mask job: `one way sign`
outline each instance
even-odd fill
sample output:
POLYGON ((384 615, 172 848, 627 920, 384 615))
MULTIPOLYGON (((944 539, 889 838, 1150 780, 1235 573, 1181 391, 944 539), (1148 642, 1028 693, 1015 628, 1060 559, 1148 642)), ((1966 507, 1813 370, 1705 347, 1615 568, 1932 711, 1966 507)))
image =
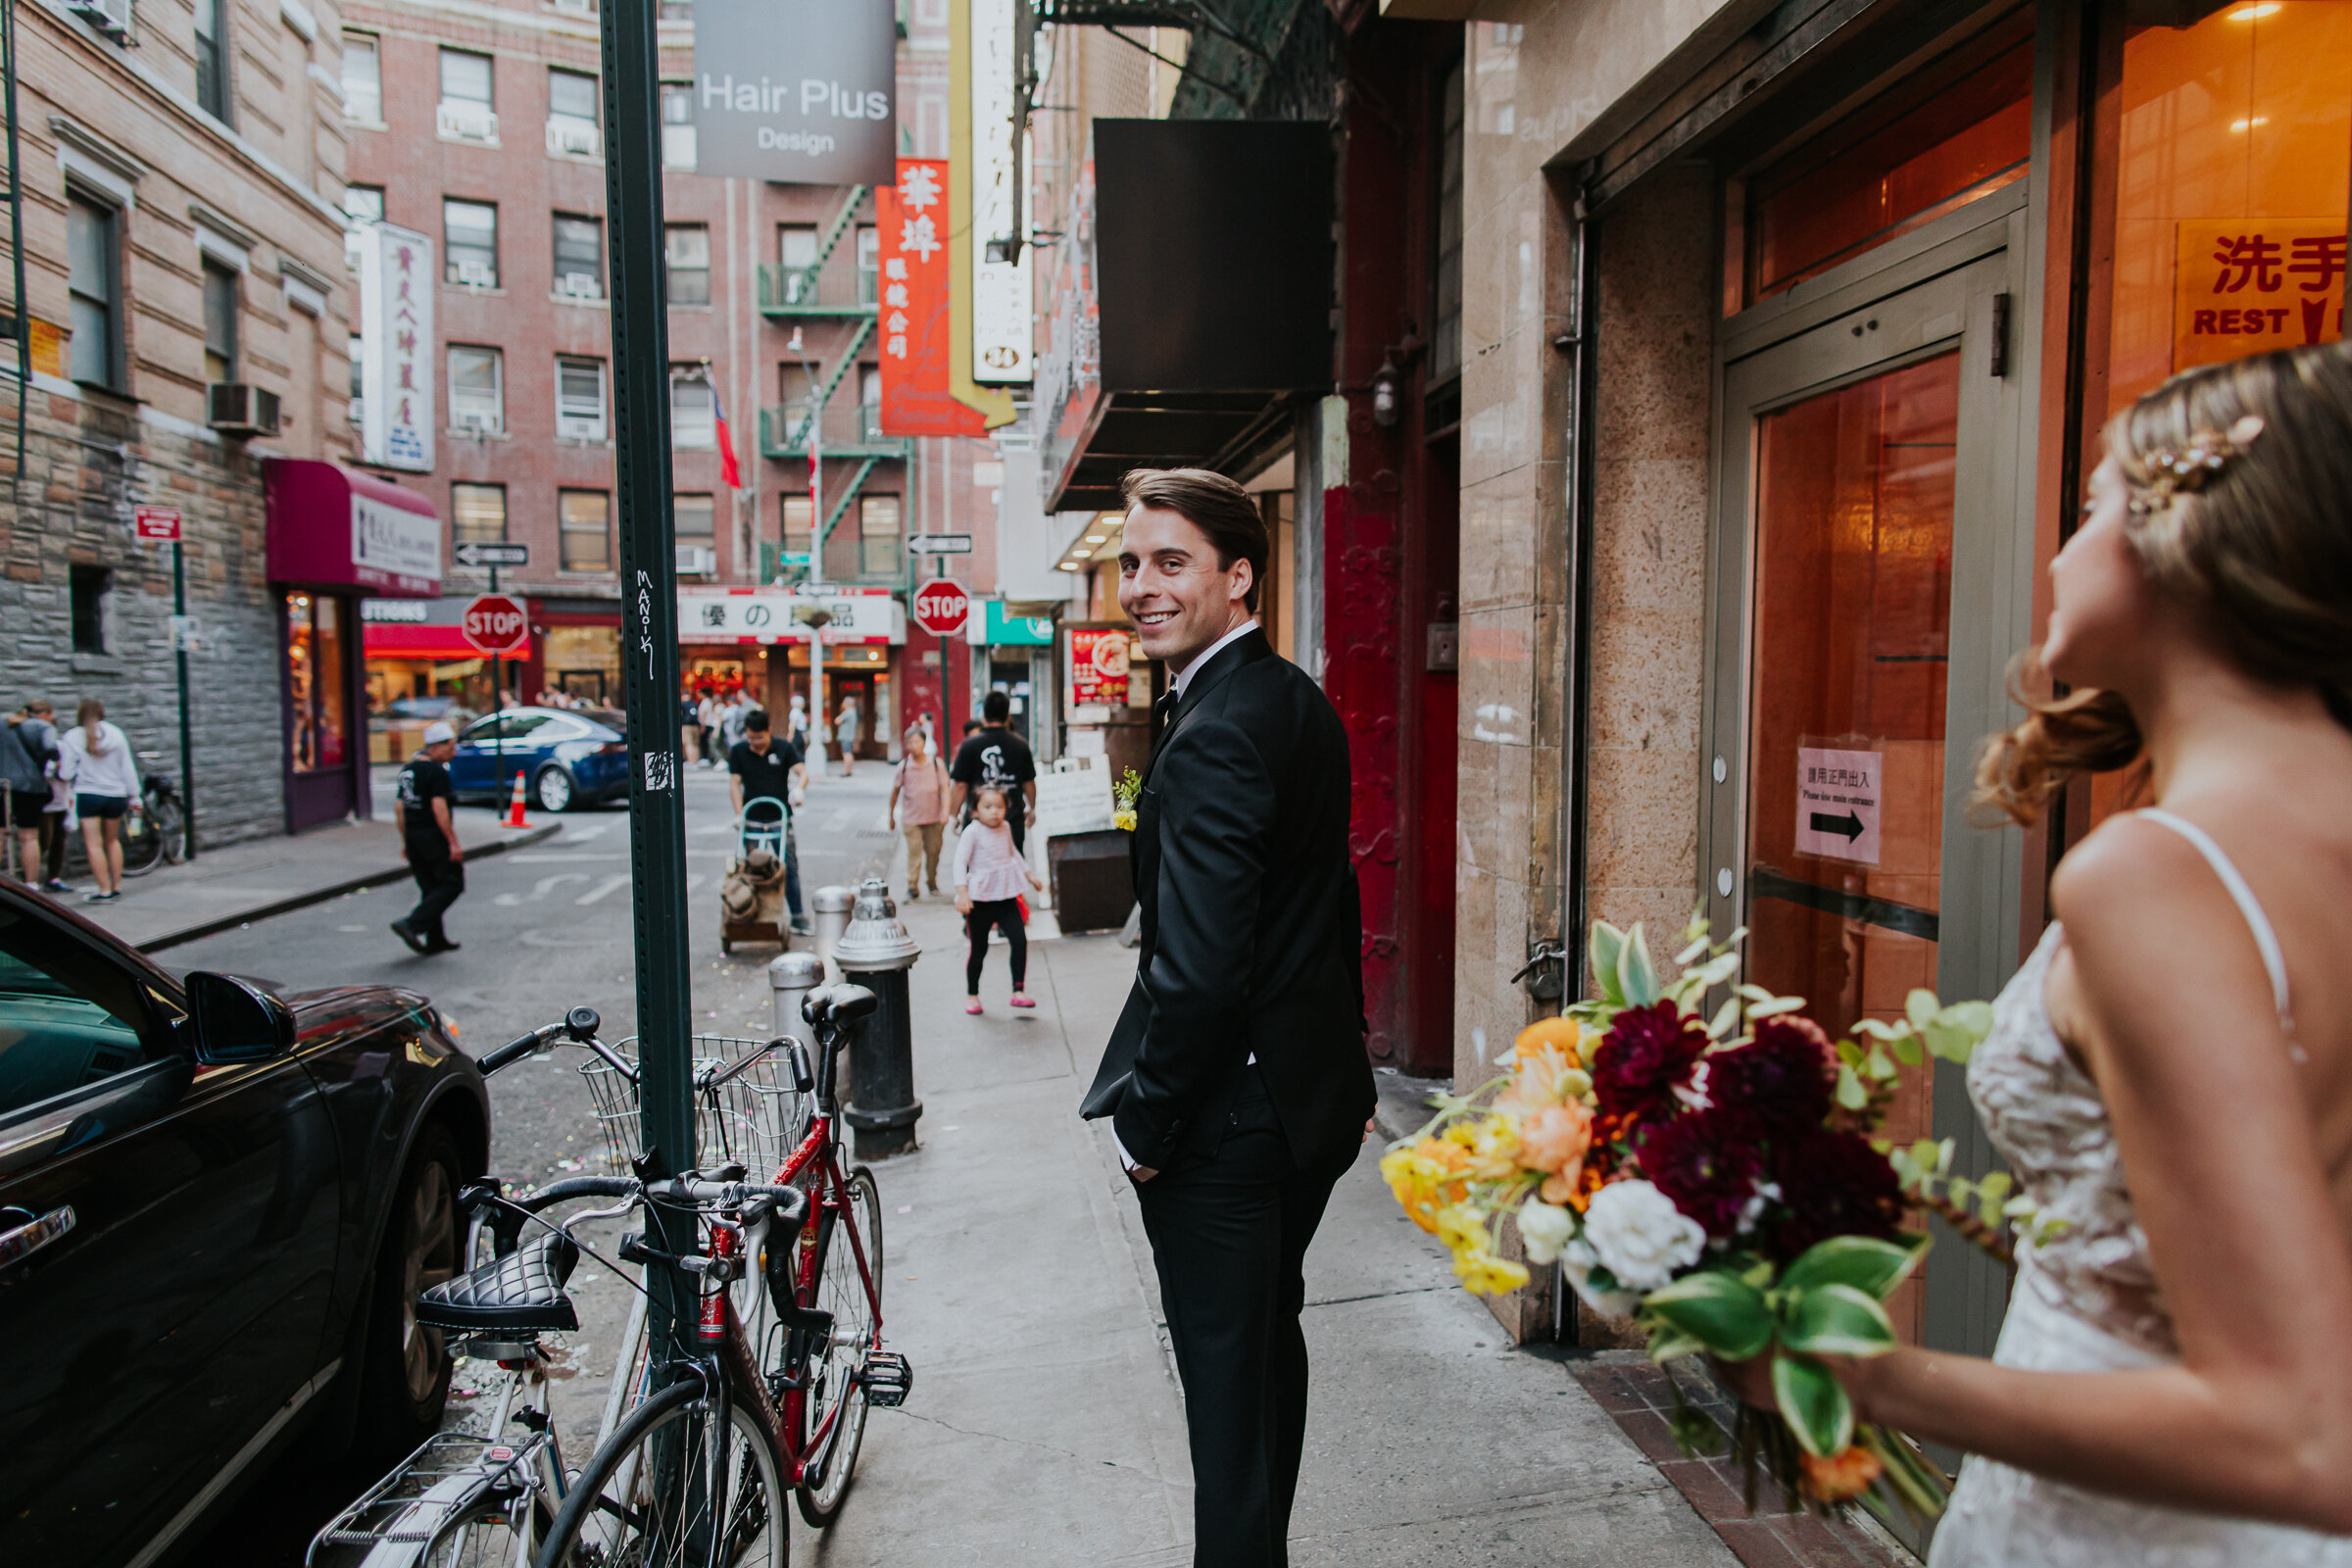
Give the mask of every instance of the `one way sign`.
POLYGON ((1799 854, 1878 865, 1881 856, 1880 830, 1885 753, 1879 752, 1799 748, 1795 846, 1799 854))
POLYGON ((529 557, 528 545, 521 543, 466 541, 455 544, 452 554, 458 564, 472 567, 518 567, 527 565, 529 557))

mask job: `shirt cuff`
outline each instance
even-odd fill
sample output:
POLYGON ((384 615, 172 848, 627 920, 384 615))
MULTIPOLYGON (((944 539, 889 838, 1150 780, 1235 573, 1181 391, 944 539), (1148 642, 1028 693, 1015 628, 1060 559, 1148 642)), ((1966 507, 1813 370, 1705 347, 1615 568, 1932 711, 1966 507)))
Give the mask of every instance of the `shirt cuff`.
POLYGON ((1113 1128, 1114 1147, 1125 1169, 1131 1173, 1139 1168, 1139 1162, 1131 1156, 1113 1128))

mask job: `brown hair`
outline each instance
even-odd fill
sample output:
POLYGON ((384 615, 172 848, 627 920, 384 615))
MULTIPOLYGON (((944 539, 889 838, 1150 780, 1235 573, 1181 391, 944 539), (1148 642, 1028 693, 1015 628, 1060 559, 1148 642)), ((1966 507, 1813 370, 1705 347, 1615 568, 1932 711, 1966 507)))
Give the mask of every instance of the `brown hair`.
POLYGON ((104 705, 98 698, 83 698, 77 707, 76 723, 85 729, 85 749, 90 757, 104 756, 102 724, 105 716, 104 705))
POLYGON ((1224 475, 1202 468, 1132 469, 1122 478, 1121 493, 1127 509, 1145 507, 1175 512, 1203 531, 1217 551, 1219 569, 1228 571, 1237 558, 1250 562, 1252 581, 1244 598, 1250 613, 1256 613, 1270 549, 1269 534, 1256 502, 1239 483, 1224 475))
MULTIPOLYGON (((2134 495, 2127 538, 2151 582, 2166 595, 2192 607, 2226 657, 2253 678, 2282 687, 2316 689, 2338 723, 2352 729, 2352 350, 2329 345, 2284 350, 2181 373, 2143 397, 2109 423, 2105 438, 2134 495), (2180 458, 2219 443, 2223 460, 2180 476, 2180 458), (2233 441, 2232 429, 2259 432, 2233 441)), ((2030 716, 1989 739, 1977 764, 1975 800, 2021 823, 2032 824, 2070 777, 2127 767, 2142 751, 2138 722, 2120 694, 2096 689, 2038 699, 2025 689, 2040 683, 2037 652, 2027 653, 2012 665, 2011 692, 2030 716)))

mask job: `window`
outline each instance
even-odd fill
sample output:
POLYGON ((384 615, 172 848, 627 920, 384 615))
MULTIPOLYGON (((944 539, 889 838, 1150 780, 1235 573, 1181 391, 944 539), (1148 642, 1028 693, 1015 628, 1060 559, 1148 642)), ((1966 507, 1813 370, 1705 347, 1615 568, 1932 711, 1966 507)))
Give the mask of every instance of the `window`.
POLYGON ((672 447, 683 449, 713 449, 716 445, 714 391, 706 369, 700 366, 672 367, 670 373, 672 447))
POLYGON ((558 437, 593 440, 606 439, 605 366, 601 360, 563 358, 557 360, 558 437))
POLYGON ((77 564, 69 566, 72 646, 74 653, 102 655, 107 653, 106 607, 111 585, 111 568, 77 564))
POLYGON ((350 417, 356 423, 361 419, 364 379, 364 338, 359 332, 349 334, 350 395, 351 401, 350 417))
POLYGON ((873 305, 879 301, 879 229, 871 225, 860 225, 857 231, 858 299, 860 304, 873 305))
POLYGON ((207 383, 225 383, 237 380, 240 279, 238 272, 207 260, 202 266, 202 299, 204 337, 204 370, 207 383))
POLYGON ((661 0, 659 15, 660 21, 672 22, 691 22, 693 18, 692 0, 661 0))
POLYGON ((579 299, 601 299, 604 295, 603 270, 603 230, 600 219, 560 213, 553 216, 554 283, 557 293, 579 299))
POLYGON ((366 222, 383 221, 385 214, 385 195, 383 187, 354 184, 345 186, 342 201, 343 212, 356 220, 366 222))
POLYGON ((787 493, 781 499, 780 509, 784 554, 788 557, 800 557, 800 562, 788 564, 806 566, 811 547, 812 535, 813 500, 806 491, 798 493, 787 493))
MULTIPOLYGON (((134 971, 108 958, 75 933, 11 912, 0 916, 0 1118, 14 1119, 21 1112, 172 1056, 165 1048, 150 1050, 142 1031, 155 1029, 134 971)), ((177 1083, 169 1072, 158 1072, 159 1092, 177 1099, 177 1083)), ((126 1115, 144 1114, 120 1102, 126 1115)), ((62 1104, 54 1113, 62 1117, 70 1107, 62 1104)))
POLYGON ((494 111, 492 56, 445 48, 439 52, 440 96, 436 119, 437 133, 444 137, 494 144, 498 141, 498 119, 494 111))
POLYGON ((489 433, 503 432, 503 356, 498 349, 452 345, 448 352, 449 403, 452 428, 489 433))
POLYGON ((342 600, 328 594, 294 593, 283 596, 289 716, 288 752, 295 773, 333 771, 349 766, 345 646, 340 627, 342 600))
POLYGON ((498 208, 494 205, 451 198, 444 198, 445 281, 492 288, 499 283, 498 253, 498 208))
POLYGON ((710 541, 714 535, 714 498, 709 494, 681 494, 673 497, 674 533, 682 540, 710 541))
POLYGON ((560 549, 562 569, 572 571, 606 571, 611 569, 609 531, 610 497, 607 492, 567 490, 560 492, 560 549))
POLYGON ((371 34, 345 32, 342 39, 342 82, 346 119, 371 124, 383 124, 380 49, 378 38, 371 34))
POLYGON ((455 483, 452 487, 452 544, 505 542, 507 535, 507 511, 505 486, 498 484, 455 483))
POLYGON ((594 126, 600 123, 600 95, 597 75, 551 67, 549 74, 550 119, 577 121, 594 126))
POLYGON ((708 306, 710 302, 710 227, 702 224, 674 224, 664 227, 665 271, 667 304, 671 306, 708 306))
POLYGON ((120 390, 122 382, 122 310, 117 211, 70 191, 68 212, 69 291, 72 320, 71 368, 75 381, 120 390))
POLYGON ((194 0, 194 31, 197 102, 200 109, 225 122, 228 118, 228 91, 225 7, 222 0, 194 0))
POLYGON ((778 227, 778 252, 780 265, 785 270, 783 304, 797 304, 812 301, 814 296, 813 279, 807 275, 817 260, 817 230, 813 225, 784 224, 778 227))
POLYGON ((697 166, 697 144, 692 86, 688 83, 665 82, 661 85, 662 153, 664 169, 691 171, 697 166))
POLYGON ((866 576, 896 576, 902 569, 902 499, 895 495, 869 495, 858 498, 858 540, 859 573, 866 576))
POLYGON ((858 411, 860 439, 870 442, 884 439, 881 424, 881 379, 879 364, 865 364, 858 368, 858 411))

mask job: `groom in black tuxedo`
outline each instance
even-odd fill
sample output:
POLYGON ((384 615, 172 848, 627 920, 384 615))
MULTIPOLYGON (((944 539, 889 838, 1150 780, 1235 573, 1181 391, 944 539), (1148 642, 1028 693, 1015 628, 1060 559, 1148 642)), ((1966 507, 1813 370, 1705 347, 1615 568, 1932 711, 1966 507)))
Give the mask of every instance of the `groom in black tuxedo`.
POLYGON ((1341 719, 1313 679, 1274 652, 1254 616, 1269 539, 1255 502, 1232 480, 1206 470, 1133 471, 1125 478, 1120 605, 1173 680, 1154 711, 1155 741, 1140 793, 1130 857, 1142 914, 1139 971, 1082 1111, 1108 1119, 1141 1202, 1187 1403, 1199 1568, 1281 1566, 1304 1436, 1308 1373, 1301 1326, 1303 1255, 1336 1182, 1357 1153, 1376 1096, 1364 1049, 1358 887, 1348 850, 1350 764, 1341 719))

